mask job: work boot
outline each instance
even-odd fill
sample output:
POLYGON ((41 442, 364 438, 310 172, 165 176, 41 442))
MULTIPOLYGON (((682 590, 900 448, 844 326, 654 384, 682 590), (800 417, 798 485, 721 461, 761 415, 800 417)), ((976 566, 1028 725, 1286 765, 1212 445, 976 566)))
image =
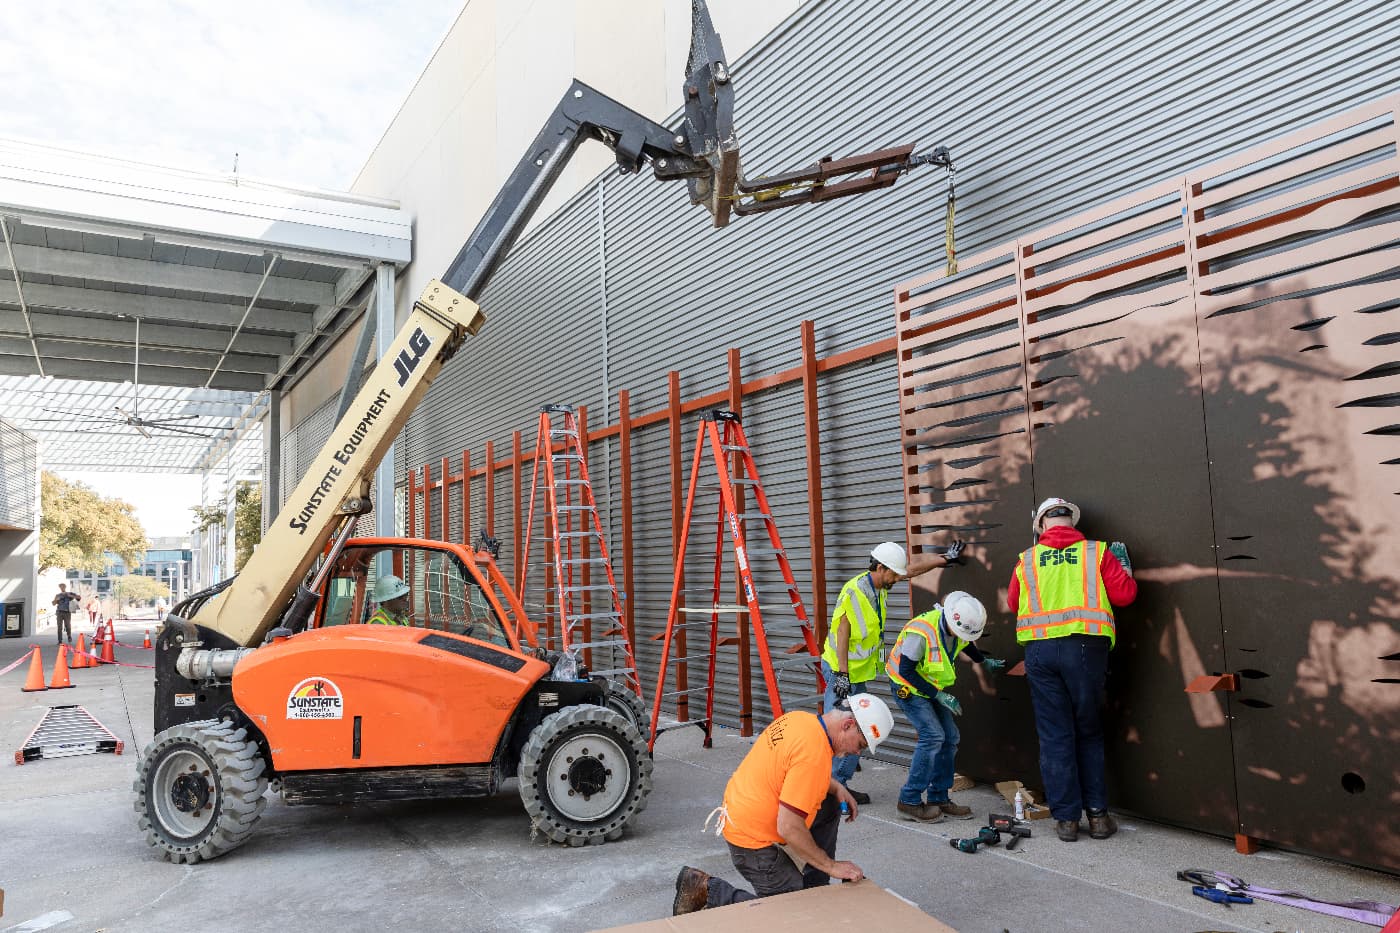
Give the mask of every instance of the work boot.
POLYGON ((1070 842, 1076 841, 1078 837, 1079 825, 1078 820, 1060 820, 1056 822, 1056 834, 1061 841, 1070 842))
POLYGON ((897 802, 897 811, 906 819, 920 822, 931 823, 941 821, 943 817, 943 813, 937 804, 909 804, 897 802))
POLYGON ((700 870, 687 866, 680 868, 675 884, 676 891, 673 903, 673 915, 681 915, 707 908, 709 875, 700 870))
POLYGON ((1105 810, 1093 811, 1088 811, 1090 837, 1094 839, 1106 839, 1112 836, 1118 828, 1115 819, 1105 810))
POLYGON ((962 820, 971 819, 973 815, 973 811, 970 807, 959 805, 950 800, 930 804, 939 808, 944 816, 953 819, 962 820))
POLYGON ((870 794, 853 789, 847 788, 857 805, 863 806, 869 804, 871 800, 870 794))

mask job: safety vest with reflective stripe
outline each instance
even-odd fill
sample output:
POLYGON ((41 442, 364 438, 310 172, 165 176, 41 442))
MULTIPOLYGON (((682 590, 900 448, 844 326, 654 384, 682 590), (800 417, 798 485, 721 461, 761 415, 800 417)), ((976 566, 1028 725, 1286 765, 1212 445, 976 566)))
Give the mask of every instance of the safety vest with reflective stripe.
POLYGON ((368 620, 366 624, 410 625, 409 621, 396 618, 385 610, 381 605, 376 610, 368 620))
POLYGON ((911 634, 922 636, 925 646, 924 655, 917 664, 916 671, 918 675, 942 691, 955 682, 956 673, 953 661, 968 643, 958 638, 951 657, 944 651, 938 630, 942 613, 941 606, 913 618, 901 631, 889 656, 885 669, 887 674, 896 688, 905 687, 918 696, 927 696, 901 675, 899 669, 905 638, 911 634))
POLYGON ((843 587, 834 612, 822 658, 835 671, 839 670, 837 655, 837 635, 840 617, 844 613, 850 627, 847 654, 849 679, 854 683, 867 682, 875 679, 879 670, 886 607, 887 591, 876 589, 868 572, 847 582, 843 587), (875 603, 869 598, 871 590, 877 593, 875 603), (871 580, 865 587, 860 584, 866 580, 871 580))
POLYGON ((1100 541, 1081 540, 1065 548, 1054 548, 1038 544, 1024 552, 1016 570, 1019 592, 1019 604, 1017 610, 1017 642, 1021 643, 1076 634, 1104 635, 1110 638, 1111 645, 1117 640, 1113 612, 1099 568, 1106 544, 1100 541))

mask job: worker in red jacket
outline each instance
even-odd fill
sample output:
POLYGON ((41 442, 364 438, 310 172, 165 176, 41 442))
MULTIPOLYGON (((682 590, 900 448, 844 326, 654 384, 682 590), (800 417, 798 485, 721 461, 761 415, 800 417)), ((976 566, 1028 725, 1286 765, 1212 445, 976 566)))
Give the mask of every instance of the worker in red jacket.
POLYGON ((1033 513, 1033 530, 1038 536, 1037 543, 1021 555, 1008 586, 1008 605, 1017 615, 1017 641, 1024 646, 1026 674, 1030 688, 1040 748, 1041 773, 1058 838, 1066 842, 1077 840, 1081 813, 1087 812, 1091 838, 1104 839, 1116 832, 1116 823, 1107 810, 1103 732, 1101 712, 1109 652, 1116 639, 1113 606, 1126 606, 1136 598, 1137 590, 1125 544, 1089 540, 1075 528, 1080 518, 1080 508, 1062 498, 1046 499, 1033 513))

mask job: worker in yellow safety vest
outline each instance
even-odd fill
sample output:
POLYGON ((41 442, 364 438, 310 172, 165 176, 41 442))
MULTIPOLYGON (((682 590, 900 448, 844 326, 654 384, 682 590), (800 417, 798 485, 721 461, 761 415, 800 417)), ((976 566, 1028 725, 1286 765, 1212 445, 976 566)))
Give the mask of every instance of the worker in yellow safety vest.
POLYGON ((897 810, 904 818, 921 822, 936 822, 945 818, 970 819, 972 808, 951 801, 949 794, 954 778, 954 764, 960 736, 953 717, 962 715, 960 702, 948 690, 956 680, 955 661, 960 654, 992 673, 1004 667, 1004 661, 988 656, 973 643, 983 634, 987 616, 984 604, 964 591, 950 592, 943 603, 913 618, 900 632, 885 668, 896 701, 915 728, 918 736, 911 760, 908 779, 900 791, 897 810))
POLYGON ((1130 605, 1138 593, 1125 544, 1089 540, 1076 528, 1081 514, 1078 506, 1062 498, 1046 499, 1032 514, 1036 544, 1022 554, 1008 586, 1008 605, 1017 615, 1017 640, 1025 649, 1025 671, 1030 689, 1040 747, 1041 773, 1059 839, 1076 841, 1081 813, 1087 812, 1091 838, 1106 839, 1116 831, 1116 823, 1107 810, 1103 730, 1101 714, 1109 651, 1117 638, 1113 607, 1130 605))
MULTIPOLYGON (((830 711, 853 693, 865 693, 880 672, 888 590, 898 582, 960 561, 965 542, 956 540, 942 551, 910 563, 904 548, 895 542, 883 542, 872 549, 867 571, 852 579, 843 586, 832 616, 822 656, 822 672, 825 682, 824 709, 830 711)), ((859 760, 859 754, 839 755, 833 760, 832 777, 845 786, 854 774, 859 760)), ((852 795, 859 804, 870 803, 869 794, 852 790, 852 795)))
POLYGON ((374 588, 374 599, 379 605, 367 621, 367 624, 412 625, 409 603, 410 587, 398 576, 390 574, 377 579, 374 588))

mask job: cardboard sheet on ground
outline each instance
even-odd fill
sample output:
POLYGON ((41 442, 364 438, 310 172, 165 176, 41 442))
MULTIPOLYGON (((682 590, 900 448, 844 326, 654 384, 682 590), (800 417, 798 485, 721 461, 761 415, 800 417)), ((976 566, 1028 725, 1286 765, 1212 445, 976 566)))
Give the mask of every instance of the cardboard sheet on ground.
POLYGON ((892 929, 907 933, 957 933, 954 929, 933 918, 909 902, 866 879, 856 884, 835 884, 647 922, 611 928, 609 933, 662 933, 667 930, 682 933, 743 933, 748 930, 775 933, 848 930, 866 932, 871 930, 892 929))

